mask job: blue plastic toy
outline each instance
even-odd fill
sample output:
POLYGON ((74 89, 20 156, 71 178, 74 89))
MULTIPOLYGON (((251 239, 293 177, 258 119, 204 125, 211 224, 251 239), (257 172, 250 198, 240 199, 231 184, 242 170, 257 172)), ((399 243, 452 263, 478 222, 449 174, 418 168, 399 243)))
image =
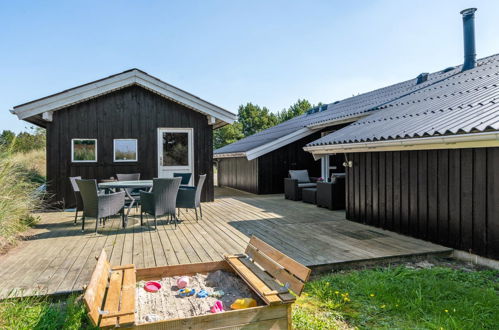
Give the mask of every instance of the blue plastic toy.
POLYGON ((178 292, 179 296, 184 297, 186 297, 194 295, 196 292, 196 290, 194 289, 183 288, 185 289, 180 289, 178 292))
POLYGON ((208 292, 205 291, 205 290, 201 290, 197 293, 197 297, 200 298, 204 298, 208 297, 208 292))

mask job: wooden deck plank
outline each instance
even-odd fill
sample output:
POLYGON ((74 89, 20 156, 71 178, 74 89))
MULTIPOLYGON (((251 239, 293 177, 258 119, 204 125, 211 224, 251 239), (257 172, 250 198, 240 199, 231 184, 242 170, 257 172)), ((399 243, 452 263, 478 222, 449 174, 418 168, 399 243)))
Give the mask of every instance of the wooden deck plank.
POLYGON ((151 232, 155 230, 152 223, 151 222, 148 226, 144 226, 142 233, 141 232, 143 246, 144 264, 145 267, 147 268, 156 266, 155 255, 154 257, 154 253, 153 249, 158 248, 153 245, 151 237, 151 232))
POLYGON ((79 253, 79 248, 81 245, 80 241, 85 239, 82 235, 78 235, 75 237, 71 237, 70 242, 63 242, 69 244, 57 245, 60 250, 60 252, 57 257, 53 259, 41 275, 37 276, 32 279, 23 279, 23 282, 29 283, 34 281, 36 287, 42 290, 48 290, 49 283, 57 283, 64 279, 68 268, 71 266, 72 262, 79 253))
POLYGON ((184 235, 191 244, 196 251, 199 257, 203 261, 212 261, 217 260, 218 255, 213 249, 209 243, 204 239, 200 233, 201 229, 199 225, 193 223, 194 219, 190 218, 186 223, 181 223, 183 224, 177 227, 180 229, 184 235))
POLYGON ((134 235, 133 244, 132 261, 131 263, 135 264, 137 268, 144 268, 145 266, 144 253, 144 249, 142 235, 145 229, 144 229, 147 225, 147 221, 149 221, 148 217, 144 216, 144 226, 140 226, 140 224, 137 226, 133 226, 133 237, 134 235))
POLYGON ((128 221, 129 225, 124 232, 123 237, 124 243, 123 241, 123 246, 121 260, 121 264, 132 264, 133 262, 133 249, 135 236, 134 234, 134 230, 133 219, 130 217, 128 221))
POLYGON ((153 253, 156 266, 163 266, 167 265, 167 262, 165 253, 162 242, 159 236, 159 234, 160 230, 158 229, 159 230, 149 231, 149 233, 151 242, 152 252, 153 253))
POLYGON ((202 260, 196 251, 192 244, 187 237, 183 234, 182 230, 177 227, 175 230, 173 226, 172 228, 172 233, 176 236, 177 240, 180 244, 180 245, 185 252, 189 260, 188 264, 189 263, 195 263, 200 262, 207 261, 209 260, 202 260))
POLYGON ((179 264, 179 261, 176 255, 171 241, 164 229, 164 227, 160 227, 157 232, 158 234, 159 239, 161 242, 162 247, 165 258, 165 265, 172 265, 179 264))
POLYGON ((114 236, 114 240, 109 240, 106 249, 111 251, 109 257, 110 263, 113 265, 121 265, 121 261, 123 252, 124 242, 126 235, 126 229, 122 228, 121 218, 120 218, 112 222, 112 228, 114 236))
MULTIPOLYGON (((75 274, 76 276, 73 281, 72 290, 80 290, 86 285, 96 263, 96 259, 100 254, 102 250, 105 246, 107 240, 111 238, 109 234, 100 232, 102 233, 95 234, 89 234, 94 235, 92 239, 96 241, 93 247, 89 252, 85 261, 82 265, 80 270, 75 274)), ((103 231, 109 231, 110 227, 108 222, 107 228, 98 227, 103 231)), ((105 252, 109 255, 109 251, 105 252)))
MULTIPOLYGON (((18 243, 18 246, 9 251, 9 253, 0 258, 0 276, 7 274, 12 274, 12 271, 18 269, 18 265, 34 260, 38 257, 36 253, 32 253, 39 249, 38 244, 30 244, 26 241, 18 243)), ((57 225, 61 220, 57 217, 46 217, 45 214, 41 214, 42 222, 36 225, 32 231, 32 236, 36 239, 42 236, 45 239, 49 239, 58 236, 58 231, 51 231, 47 229, 57 225)), ((36 242, 32 238, 30 243, 36 242)))
POLYGON ((311 267, 332 267, 336 264, 371 259, 446 252, 451 250, 435 244, 346 220, 344 212, 327 210, 310 204, 286 200, 280 195, 259 196, 245 193, 235 193, 230 189, 224 189, 215 202, 203 203, 203 218, 196 222, 194 211, 182 212, 182 222, 175 230, 173 224, 167 224, 161 217, 157 231, 146 225, 141 228, 137 211, 132 209, 127 229, 120 228, 121 221, 117 216, 103 228, 99 227, 99 233, 96 237, 92 232, 94 221, 89 219, 86 233, 81 234, 80 226, 73 226, 73 213, 64 212, 42 213, 42 221, 34 231, 36 236, 24 242, 5 255, 0 256, 0 297, 6 297, 14 287, 21 287, 32 293, 41 288, 50 293, 80 289, 88 282, 96 262, 95 258, 104 247, 113 265, 136 263, 137 268, 220 260, 224 254, 236 254, 244 252, 252 234, 299 262, 311 267), (364 238, 359 236, 363 231, 370 237, 364 238))
POLYGON ((165 226, 164 225, 163 230, 168 237, 172 247, 173 251, 174 252, 179 264, 183 264, 190 263, 190 262, 189 258, 186 252, 183 248, 173 228, 173 226, 169 225, 171 226, 165 226))
POLYGON ((15 271, 9 273, 10 280, 3 281, 3 287, 12 287, 13 283, 21 284, 15 287, 23 291, 22 295, 28 295, 38 293, 42 294, 46 289, 45 285, 48 279, 64 256, 63 252, 65 247, 71 247, 71 242, 75 240, 73 239, 74 231, 74 227, 69 227, 63 226, 58 236, 53 236, 51 234, 49 239, 41 235, 34 245, 36 251, 31 251, 31 256, 27 260, 20 257, 20 261, 24 261, 24 265, 15 265, 15 271), (50 244, 46 244, 45 240, 49 240, 50 244))

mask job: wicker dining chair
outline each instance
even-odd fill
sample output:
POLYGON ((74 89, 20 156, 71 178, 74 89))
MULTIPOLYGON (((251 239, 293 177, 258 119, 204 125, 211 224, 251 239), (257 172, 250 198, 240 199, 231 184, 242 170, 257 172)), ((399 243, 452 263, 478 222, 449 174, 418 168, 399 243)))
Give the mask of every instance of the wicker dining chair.
POLYGON ((107 194, 99 194, 96 180, 90 179, 92 180, 76 180, 76 182, 80 191, 83 202, 83 211, 84 217, 82 223, 82 231, 84 231, 85 225, 85 219, 88 217, 96 218, 95 232, 97 233, 98 224, 101 220, 105 226, 105 219, 120 212, 122 219, 122 226, 125 227, 125 214, 124 210, 125 204, 125 193, 124 191, 107 194))
POLYGON ((185 185, 189 184, 192 174, 193 173, 173 173, 173 177, 180 177, 182 178, 181 185, 185 185))
POLYGON ((157 229, 157 217, 165 215, 168 215, 170 221, 173 219, 175 223, 175 229, 179 220, 176 215, 176 201, 181 181, 180 177, 175 178, 157 178, 153 179, 153 186, 151 192, 140 191, 141 204, 140 215, 141 225, 143 225, 143 213, 151 214, 154 218, 155 229, 157 229))
POLYGON ((184 187, 180 189, 178 194, 177 199, 176 205, 180 213, 180 209, 183 208, 187 209, 191 208, 195 209, 196 221, 198 221, 198 217, 197 208, 199 207, 201 219, 202 219, 201 196, 202 189, 206 178, 206 174, 204 174, 199 176, 198 183, 196 187, 184 187))
POLYGON ((78 214, 79 211, 83 211, 83 202, 80 191, 76 182, 76 180, 82 180, 81 176, 78 176, 74 177, 69 177, 69 178, 73 192, 75 199, 75 209, 76 209, 75 213, 74 224, 78 223, 77 222, 78 214))
MULTIPOLYGON (((140 180, 140 173, 128 173, 126 174, 116 174, 117 180, 120 181, 135 181, 140 180)), ((140 203, 140 189, 132 188, 124 188, 131 197, 137 209, 140 203)), ((127 205, 132 202, 128 196, 125 196, 126 201, 127 205)))
MULTIPOLYGON (((140 173, 130 173, 128 174, 116 174, 117 180, 120 181, 135 181, 140 180, 140 173)), ((126 189, 130 195, 137 196, 139 196, 139 192, 137 189, 131 188, 126 188, 126 189)))

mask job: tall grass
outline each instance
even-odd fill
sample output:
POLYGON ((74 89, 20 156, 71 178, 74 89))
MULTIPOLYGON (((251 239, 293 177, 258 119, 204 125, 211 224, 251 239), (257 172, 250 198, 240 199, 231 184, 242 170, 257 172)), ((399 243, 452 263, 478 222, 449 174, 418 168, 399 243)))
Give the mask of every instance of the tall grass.
POLYGON ((44 149, 40 149, 36 150, 32 150, 27 152, 23 152, 11 153, 12 162, 18 165, 22 169, 24 173, 30 181, 34 181, 36 183, 44 183, 46 175, 46 153, 44 149))
POLYGON ((31 215, 31 211, 42 206, 43 195, 35 190, 44 180, 44 151, 42 150, 28 152, 27 154, 17 153, 13 154, 10 150, 0 151, 0 251, 2 251, 15 242, 19 232, 24 231, 37 220, 31 215))

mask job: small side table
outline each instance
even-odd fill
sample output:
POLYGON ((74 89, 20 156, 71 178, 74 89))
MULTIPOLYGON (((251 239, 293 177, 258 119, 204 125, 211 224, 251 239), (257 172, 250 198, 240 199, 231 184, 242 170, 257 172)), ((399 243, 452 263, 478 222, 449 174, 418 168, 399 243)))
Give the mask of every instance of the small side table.
POLYGON ((331 210, 341 210, 345 209, 345 178, 338 178, 335 183, 323 182, 318 182, 317 185, 316 202, 318 206, 327 208, 331 210))
POLYGON ((302 201, 305 202, 315 204, 316 202, 316 198, 317 188, 303 188, 302 191, 302 201))

